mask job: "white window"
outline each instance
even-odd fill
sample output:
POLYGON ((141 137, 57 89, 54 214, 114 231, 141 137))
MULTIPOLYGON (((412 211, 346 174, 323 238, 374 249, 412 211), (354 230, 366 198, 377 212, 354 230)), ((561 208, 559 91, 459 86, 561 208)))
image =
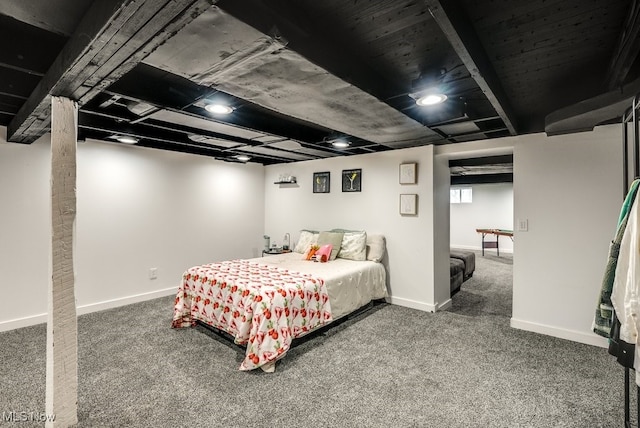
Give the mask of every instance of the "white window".
POLYGON ((450 189, 450 203, 454 204, 461 203, 472 203, 472 188, 454 188, 450 189))
POLYGON ((450 189, 450 203, 460 203, 460 189, 450 189))
POLYGON ((461 188, 460 191, 461 196, 460 197, 460 202, 463 203, 472 203, 472 188, 461 188))

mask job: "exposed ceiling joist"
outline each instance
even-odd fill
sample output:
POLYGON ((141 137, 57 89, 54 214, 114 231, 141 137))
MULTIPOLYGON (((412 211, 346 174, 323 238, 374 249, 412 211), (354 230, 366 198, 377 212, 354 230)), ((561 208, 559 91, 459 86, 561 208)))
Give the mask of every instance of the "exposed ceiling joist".
POLYGON ((469 175, 451 176, 451 185, 460 185, 479 184, 502 183, 513 183, 513 173, 499 173, 497 174, 481 174, 469 175))
POLYGON ((495 71, 470 21, 459 5, 453 0, 425 0, 431 14, 449 41, 455 51, 507 127, 511 135, 517 134, 514 116, 512 109, 495 71))
POLYGON ((606 83, 607 90, 611 90, 621 86, 630 70, 640 50, 640 0, 633 0, 630 6, 630 10, 621 33, 610 64, 607 72, 606 83))
MULTIPOLYGON (((141 146, 211 156, 223 161, 238 162, 237 155, 251 153, 251 161, 265 165, 370 153, 432 144, 442 145, 535 132, 562 133, 579 131, 616 120, 640 87, 640 0, 601 1, 595 0, 358 0, 296 0, 242 0, 0 0, 0 126, 7 127, 10 141, 29 143, 49 130, 50 96, 63 96, 79 103, 79 136, 122 144, 116 137, 129 136, 141 146), (436 83, 447 96, 447 101, 430 107, 416 102, 416 97, 436 83), (226 103, 233 113, 222 117, 207 106, 226 103), (613 89, 603 95, 609 67, 613 89), (340 141, 348 147, 333 146, 340 141)), ((488 168, 466 166, 460 173, 483 172, 488 168)))
POLYGON ((513 164, 513 154, 509 154, 507 155, 501 155, 480 157, 460 159, 453 159, 449 160, 449 167, 472 167, 489 165, 506 164, 513 164))
POLYGON ((50 123, 50 95, 69 97, 84 104, 131 69, 181 28, 211 6, 214 0, 100 0, 93 3, 77 27, 74 33, 45 75, 9 124, 7 131, 8 141, 30 144, 49 130, 50 123))

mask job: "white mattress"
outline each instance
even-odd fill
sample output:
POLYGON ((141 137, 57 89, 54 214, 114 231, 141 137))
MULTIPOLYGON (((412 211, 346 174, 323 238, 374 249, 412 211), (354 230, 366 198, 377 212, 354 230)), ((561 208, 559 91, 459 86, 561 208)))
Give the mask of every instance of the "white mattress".
POLYGON ((386 280, 386 271, 381 263, 370 261, 355 261, 339 258, 326 263, 322 263, 305 260, 303 254, 293 252, 284 254, 272 255, 251 259, 258 263, 272 265, 291 270, 310 274, 323 279, 328 290, 330 304, 333 319, 336 320, 367 304, 372 300, 387 297, 386 280))

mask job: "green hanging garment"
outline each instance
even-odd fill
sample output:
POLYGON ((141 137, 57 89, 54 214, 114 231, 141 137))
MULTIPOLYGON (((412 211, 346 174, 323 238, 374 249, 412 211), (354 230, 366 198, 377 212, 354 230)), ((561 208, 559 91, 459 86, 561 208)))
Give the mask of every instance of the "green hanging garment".
POLYGON ((613 316, 613 307, 611 301, 611 296, 620 247, 620 244, 626 228, 629 212, 637 194, 640 181, 640 179, 636 179, 632 183, 622 206, 618 222, 616 234, 615 238, 610 244, 608 257, 603 279, 601 291, 595 313, 595 316, 592 328, 595 333, 606 338, 610 338, 613 316))

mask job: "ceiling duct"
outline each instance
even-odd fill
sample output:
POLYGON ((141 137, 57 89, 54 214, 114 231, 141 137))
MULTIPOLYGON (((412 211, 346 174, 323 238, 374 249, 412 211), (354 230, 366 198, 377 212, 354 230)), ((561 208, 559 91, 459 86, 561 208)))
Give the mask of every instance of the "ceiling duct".
POLYGON ((440 135, 353 85, 339 78, 285 46, 281 39, 269 36, 227 14, 218 8, 214 7, 201 15, 146 58, 144 63, 243 99, 278 113, 312 123, 369 141, 395 148, 427 144, 443 139, 440 135), (201 56, 206 51, 208 56, 201 56))
POLYGON ((192 141, 216 147, 229 148, 239 147, 242 144, 235 142, 220 138, 206 136, 195 134, 191 134, 187 137, 192 141))
POLYGON ((158 109, 158 108, 148 103, 136 101, 127 101, 126 104, 127 109, 138 116, 145 116, 149 114, 158 109))

